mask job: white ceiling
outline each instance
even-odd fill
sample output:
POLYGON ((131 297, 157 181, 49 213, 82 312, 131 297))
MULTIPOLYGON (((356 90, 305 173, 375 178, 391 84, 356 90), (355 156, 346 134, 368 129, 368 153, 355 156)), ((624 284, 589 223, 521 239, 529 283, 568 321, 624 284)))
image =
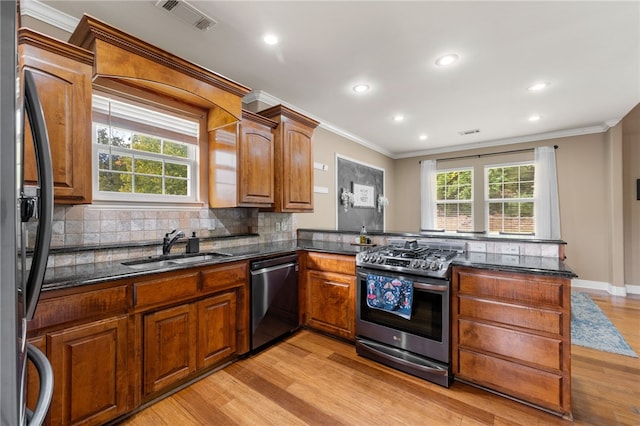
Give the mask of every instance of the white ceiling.
POLYGON ((640 102, 640 1, 527 1, 478 2, 392 1, 188 1, 218 22, 211 30, 201 32, 156 6, 154 0, 124 1, 22 1, 22 11, 71 29, 84 12, 168 51, 214 71, 253 89, 252 99, 288 105, 322 122, 323 126, 393 158, 397 158, 476 147, 603 131, 615 124, 640 102), (448 69, 435 66, 435 58, 454 51, 461 59, 448 69), (279 35, 280 43, 274 47, 263 44, 262 37, 267 31, 279 35), (547 81, 551 85, 544 92, 532 93, 526 89, 537 81, 547 81), (351 87, 362 81, 372 86, 369 93, 356 95, 351 87), (477 128, 481 132, 461 137, 459 132, 477 128), (407 117, 397 124, 391 118, 400 112, 407 117), (527 121, 533 113, 543 117, 535 123, 527 121), (428 135, 426 142, 417 138, 423 133, 428 135))

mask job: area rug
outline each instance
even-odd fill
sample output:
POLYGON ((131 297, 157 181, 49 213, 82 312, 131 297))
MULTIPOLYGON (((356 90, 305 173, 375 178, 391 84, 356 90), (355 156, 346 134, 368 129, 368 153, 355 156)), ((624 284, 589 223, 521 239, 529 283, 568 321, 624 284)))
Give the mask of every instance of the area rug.
POLYGON ((590 297, 587 293, 581 292, 571 292, 571 332, 572 344, 633 357, 638 357, 604 313, 590 297))

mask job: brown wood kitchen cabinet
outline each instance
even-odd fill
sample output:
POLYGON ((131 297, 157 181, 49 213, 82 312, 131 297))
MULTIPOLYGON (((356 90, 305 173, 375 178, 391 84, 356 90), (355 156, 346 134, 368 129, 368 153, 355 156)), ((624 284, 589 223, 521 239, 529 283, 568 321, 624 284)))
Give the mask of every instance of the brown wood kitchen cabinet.
POLYGON ((54 373, 54 388, 56 396, 52 402, 50 409, 51 423, 65 425, 99 425, 126 412, 128 408, 128 377, 129 365, 127 353, 127 316, 122 315, 90 323, 48 334, 49 356, 54 373))
MULTIPOLYGON (((60 204, 74 204, 91 203, 92 198, 91 161, 91 102, 93 53, 73 45, 56 40, 22 27, 18 32, 18 46, 20 69, 28 69, 32 71, 39 95, 48 133, 52 158, 54 185, 54 202, 60 204)), ((35 166, 35 156, 29 126, 25 124, 25 181, 29 184, 35 185, 37 178, 35 166)))
POLYGON ((452 367, 456 378, 518 399, 569 417, 571 416, 570 317, 570 281, 566 278, 532 274, 495 271, 463 267, 454 267, 452 275, 452 367))
POLYGON ((140 327, 142 378, 142 389, 141 396, 143 400, 152 398, 189 378, 194 377, 201 370, 218 365, 246 351, 248 344, 243 340, 248 326, 247 262, 236 262, 227 264, 169 272, 137 281, 133 285, 134 309, 141 314, 136 317, 140 327))
POLYGON ((274 137, 273 130, 278 124, 274 121, 243 109, 241 122, 217 129, 213 133, 213 137, 209 144, 209 202, 211 207, 251 207, 272 208, 274 201, 274 137))
POLYGON ((314 187, 313 134, 318 122, 282 105, 278 105, 259 112, 258 114, 276 121, 278 125, 274 131, 275 139, 275 196, 273 210, 277 212, 313 212, 314 187))
MULTIPOLYGON (((129 374, 132 370, 126 310, 130 306, 126 282, 115 282, 78 289, 67 289, 42 293, 34 318, 28 325, 29 341, 40 348, 50 360, 54 375, 54 392, 47 420, 48 425, 95 425, 102 424, 130 410, 129 374)), ((26 375, 31 384, 37 373, 31 367, 26 375)), ((28 401, 35 401, 37 389, 29 389, 28 401)))
POLYGON ((356 290, 355 261, 354 256, 314 252, 306 252, 302 257, 302 282, 300 294, 301 300, 302 323, 307 326, 322 331, 350 340, 355 340, 355 299, 356 290))
MULTIPOLYGON (((111 282, 43 292, 33 320, 28 323, 28 340, 46 353, 51 362, 54 374, 54 394, 46 424, 57 426, 78 424, 87 425, 104 424, 177 387, 249 351, 248 261, 240 261, 155 273, 111 282)), ((29 389, 27 399, 33 403, 36 399, 37 386, 29 389)), ((28 383, 37 383, 34 369, 28 368, 28 383)))

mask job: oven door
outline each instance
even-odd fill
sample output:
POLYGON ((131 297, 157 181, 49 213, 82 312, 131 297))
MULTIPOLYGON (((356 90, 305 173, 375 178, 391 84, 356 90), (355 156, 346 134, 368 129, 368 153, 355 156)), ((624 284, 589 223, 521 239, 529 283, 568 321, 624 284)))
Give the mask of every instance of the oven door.
POLYGON ((368 269, 359 267, 357 273, 356 335, 449 364, 450 360, 449 333, 449 318, 450 286, 448 280, 409 275, 378 270, 368 269), (405 279, 413 282, 413 300, 411 318, 408 320, 400 316, 378 309, 370 308, 366 302, 366 287, 368 274, 405 279))

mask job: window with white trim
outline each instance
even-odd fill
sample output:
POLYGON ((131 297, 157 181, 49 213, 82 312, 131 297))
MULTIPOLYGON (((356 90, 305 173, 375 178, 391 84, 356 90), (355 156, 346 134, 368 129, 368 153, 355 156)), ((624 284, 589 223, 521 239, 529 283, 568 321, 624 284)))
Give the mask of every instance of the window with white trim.
POLYGON ((459 231, 473 231, 473 170, 470 168, 462 168, 443 171, 437 171, 436 176, 436 228, 454 232, 459 231))
POLYGON ((534 203, 534 185, 535 167, 533 163, 528 163, 497 165, 485 167, 486 212, 487 228, 490 233, 534 234, 535 230, 534 203))
POLYGON ((197 201, 198 169, 198 146, 199 122, 168 112, 162 112, 130 101, 94 94, 92 98, 93 182, 95 200, 120 201, 190 203, 197 201))

